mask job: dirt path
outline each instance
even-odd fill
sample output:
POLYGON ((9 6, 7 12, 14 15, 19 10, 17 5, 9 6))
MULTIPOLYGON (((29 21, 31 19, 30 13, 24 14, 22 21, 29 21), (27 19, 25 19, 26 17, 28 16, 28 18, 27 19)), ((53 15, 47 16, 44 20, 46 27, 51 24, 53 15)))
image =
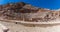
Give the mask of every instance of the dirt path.
MULTIPOLYGON (((39 27, 29 27, 27 26, 29 25, 25 26, 21 24, 17 24, 8 22, 4 22, 0 21, 0 23, 8 27, 9 29, 9 31, 7 32, 59 32, 60 30, 60 25, 56 25, 58 26, 54 25, 54 26, 48 25, 48 27, 45 25, 42 26, 42 25, 39 27)), ((33 24, 33 26, 34 26, 34 25, 33 24)))
POLYGON ((0 22, 1 23, 9 28, 9 32, 29 32, 29 30, 32 30, 30 31, 31 32, 31 31, 34 31, 35 32, 35 29, 31 27, 26 27, 27 26, 21 25, 21 24, 9 23, 9 22, 0 22), (29 29, 29 30, 28 30, 29 29))

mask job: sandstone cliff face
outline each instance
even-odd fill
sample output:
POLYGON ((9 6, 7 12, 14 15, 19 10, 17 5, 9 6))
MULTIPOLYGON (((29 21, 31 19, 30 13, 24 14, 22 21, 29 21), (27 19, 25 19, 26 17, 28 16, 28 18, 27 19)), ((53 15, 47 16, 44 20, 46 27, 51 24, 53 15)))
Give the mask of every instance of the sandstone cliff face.
POLYGON ((0 17, 4 18, 4 19, 17 20, 32 21, 37 21, 38 23, 38 19, 40 21, 46 21, 53 20, 60 17, 60 11, 52 11, 47 9, 35 7, 29 4, 27 4, 22 2, 20 3, 11 3, 4 5, 0 5, 0 17))

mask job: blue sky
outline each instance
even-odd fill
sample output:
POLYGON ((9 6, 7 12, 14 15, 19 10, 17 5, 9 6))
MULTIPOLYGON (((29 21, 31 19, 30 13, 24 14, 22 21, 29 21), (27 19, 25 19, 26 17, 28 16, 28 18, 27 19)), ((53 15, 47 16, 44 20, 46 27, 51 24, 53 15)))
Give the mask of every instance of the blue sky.
POLYGON ((9 3, 14 2, 14 3, 17 2, 23 2, 28 3, 34 6, 43 8, 54 9, 59 9, 60 7, 60 0, 0 0, 0 5, 5 4, 11 2, 9 3))

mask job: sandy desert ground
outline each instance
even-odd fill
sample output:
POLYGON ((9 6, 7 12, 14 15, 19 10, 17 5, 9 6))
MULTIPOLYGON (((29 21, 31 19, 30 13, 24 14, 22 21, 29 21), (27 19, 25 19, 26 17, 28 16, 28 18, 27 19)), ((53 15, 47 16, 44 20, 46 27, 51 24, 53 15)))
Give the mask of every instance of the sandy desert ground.
POLYGON ((28 26, 30 25, 24 25, 20 23, 19 24, 8 22, 4 22, 0 21, 0 23, 4 25, 8 28, 9 28, 9 31, 7 32, 59 32, 60 30, 60 25, 46 25, 48 26, 44 25, 40 25, 40 27, 38 24, 38 27, 34 25, 28 26))

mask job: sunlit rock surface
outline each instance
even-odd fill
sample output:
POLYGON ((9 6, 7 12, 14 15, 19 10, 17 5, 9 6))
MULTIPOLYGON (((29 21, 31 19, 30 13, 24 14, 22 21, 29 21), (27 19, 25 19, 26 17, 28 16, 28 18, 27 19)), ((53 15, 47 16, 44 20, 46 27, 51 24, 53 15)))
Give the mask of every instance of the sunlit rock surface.
POLYGON ((8 32, 8 28, 0 23, 0 32, 8 32))

